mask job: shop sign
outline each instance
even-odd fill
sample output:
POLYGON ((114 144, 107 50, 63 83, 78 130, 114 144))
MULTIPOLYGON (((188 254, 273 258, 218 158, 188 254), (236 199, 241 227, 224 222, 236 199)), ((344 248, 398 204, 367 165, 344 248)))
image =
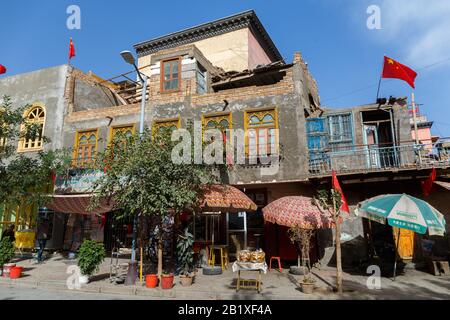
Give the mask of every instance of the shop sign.
POLYGON ((77 193, 81 193, 92 192, 94 184, 99 178, 103 176, 103 172, 99 170, 89 169, 70 169, 66 175, 58 175, 55 182, 54 193, 57 194, 77 193))

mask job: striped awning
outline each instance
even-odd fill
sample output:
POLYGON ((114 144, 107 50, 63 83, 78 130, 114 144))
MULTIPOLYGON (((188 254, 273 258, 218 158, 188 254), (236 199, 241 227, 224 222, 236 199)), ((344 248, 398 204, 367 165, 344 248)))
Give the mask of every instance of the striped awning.
POLYGON ((52 199, 50 203, 45 206, 52 211, 64 213, 85 214, 85 215, 92 214, 102 214, 113 210, 114 202, 112 201, 102 200, 97 208, 95 208, 92 210, 88 210, 90 204, 91 194, 79 194, 75 195, 51 195, 52 199))

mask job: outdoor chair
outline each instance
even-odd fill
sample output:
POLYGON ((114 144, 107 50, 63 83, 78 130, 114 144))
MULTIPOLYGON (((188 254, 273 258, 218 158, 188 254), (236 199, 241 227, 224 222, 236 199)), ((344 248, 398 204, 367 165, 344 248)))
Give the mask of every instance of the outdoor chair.
POLYGON ((215 251, 219 251, 220 253, 220 262, 222 269, 223 270, 227 269, 229 264, 228 252, 228 248, 226 246, 220 245, 212 245, 210 246, 209 255, 209 265, 214 266, 215 264, 216 258, 215 251))
POLYGON ((282 269, 281 260, 279 256, 272 256, 270 257, 269 266, 269 271, 272 271, 272 260, 278 261, 278 268, 281 273, 282 273, 282 269))

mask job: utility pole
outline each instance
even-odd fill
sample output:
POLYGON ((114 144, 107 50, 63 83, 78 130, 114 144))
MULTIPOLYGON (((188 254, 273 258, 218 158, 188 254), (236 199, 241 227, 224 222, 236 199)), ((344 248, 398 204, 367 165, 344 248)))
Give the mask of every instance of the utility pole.
MULTIPOLYGON (((147 87, 148 77, 144 74, 140 72, 136 64, 136 61, 133 55, 130 51, 125 50, 120 53, 125 62, 132 64, 141 82, 142 87, 141 98, 140 122, 139 131, 140 137, 141 139, 144 132, 145 110, 147 91, 147 87)), ((136 256, 137 239, 138 221, 138 212, 134 212, 133 225, 132 248, 131 261, 129 264, 129 268, 125 284, 134 285, 137 276, 136 273, 136 263, 137 265, 136 256)), ((142 248, 141 246, 140 255, 140 281, 142 281, 142 248)))
POLYGON ((411 103, 413 110, 413 123, 414 127, 415 143, 415 149, 418 150, 419 164, 422 165, 422 160, 421 149, 418 147, 419 143, 418 131, 417 126, 416 107, 415 100, 415 96, 414 92, 412 93, 411 94, 411 103))
POLYGON ((415 144, 417 145, 419 144, 418 133, 417 123, 416 110, 415 100, 415 96, 414 91, 411 95, 411 102, 413 114, 413 121, 415 137, 415 144))

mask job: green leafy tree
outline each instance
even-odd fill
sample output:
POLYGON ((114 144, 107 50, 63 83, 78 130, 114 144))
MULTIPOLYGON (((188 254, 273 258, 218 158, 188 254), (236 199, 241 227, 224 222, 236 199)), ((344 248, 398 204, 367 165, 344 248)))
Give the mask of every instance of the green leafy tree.
MULTIPOLYGON (((48 195, 52 176, 66 170, 70 164, 70 155, 69 150, 64 149, 52 151, 42 151, 30 154, 26 153, 19 154, 15 153, 17 142, 21 139, 35 139, 40 133, 41 128, 37 125, 28 123, 23 116, 24 112, 30 105, 26 105, 15 109, 9 96, 3 96, 0 106, 0 203, 6 203, 12 205, 31 205, 36 204, 41 205, 48 201, 47 193, 48 195)), ((44 142, 49 142, 49 138, 43 137, 44 142)))
POLYGON ((320 209, 322 213, 327 215, 330 214, 336 228, 335 233, 335 241, 336 263, 337 274, 336 277, 336 287, 339 294, 343 293, 343 274, 342 270, 341 247, 341 227, 342 219, 340 210, 342 203, 341 199, 341 195, 337 190, 331 189, 330 191, 326 190, 319 190, 316 197, 312 198, 315 205, 320 209))
POLYGON ((4 264, 8 263, 14 256, 14 244, 11 242, 9 237, 4 237, 0 242, 0 268, 2 268, 4 264))
MULTIPOLYGON (((139 214, 153 217, 159 222, 157 227, 158 233, 158 276, 162 275, 163 237, 163 222, 168 215, 175 215, 184 210, 190 210, 195 208, 203 194, 204 186, 215 181, 214 166, 193 163, 183 164, 177 164, 172 159, 172 150, 179 141, 171 141, 171 131, 163 129, 154 135, 147 129, 142 135, 127 137, 118 135, 110 147, 98 155, 96 163, 97 168, 106 172, 94 185, 94 191, 90 207, 96 207, 101 199, 113 199, 115 207, 120 208, 123 215, 134 216, 139 214)), ((193 153, 193 147, 187 152, 193 153)))
POLYGON ((92 240, 85 240, 80 247, 77 255, 78 265, 82 274, 88 276, 90 276, 97 272, 101 263, 104 261, 106 254, 105 249, 103 244, 92 240))

